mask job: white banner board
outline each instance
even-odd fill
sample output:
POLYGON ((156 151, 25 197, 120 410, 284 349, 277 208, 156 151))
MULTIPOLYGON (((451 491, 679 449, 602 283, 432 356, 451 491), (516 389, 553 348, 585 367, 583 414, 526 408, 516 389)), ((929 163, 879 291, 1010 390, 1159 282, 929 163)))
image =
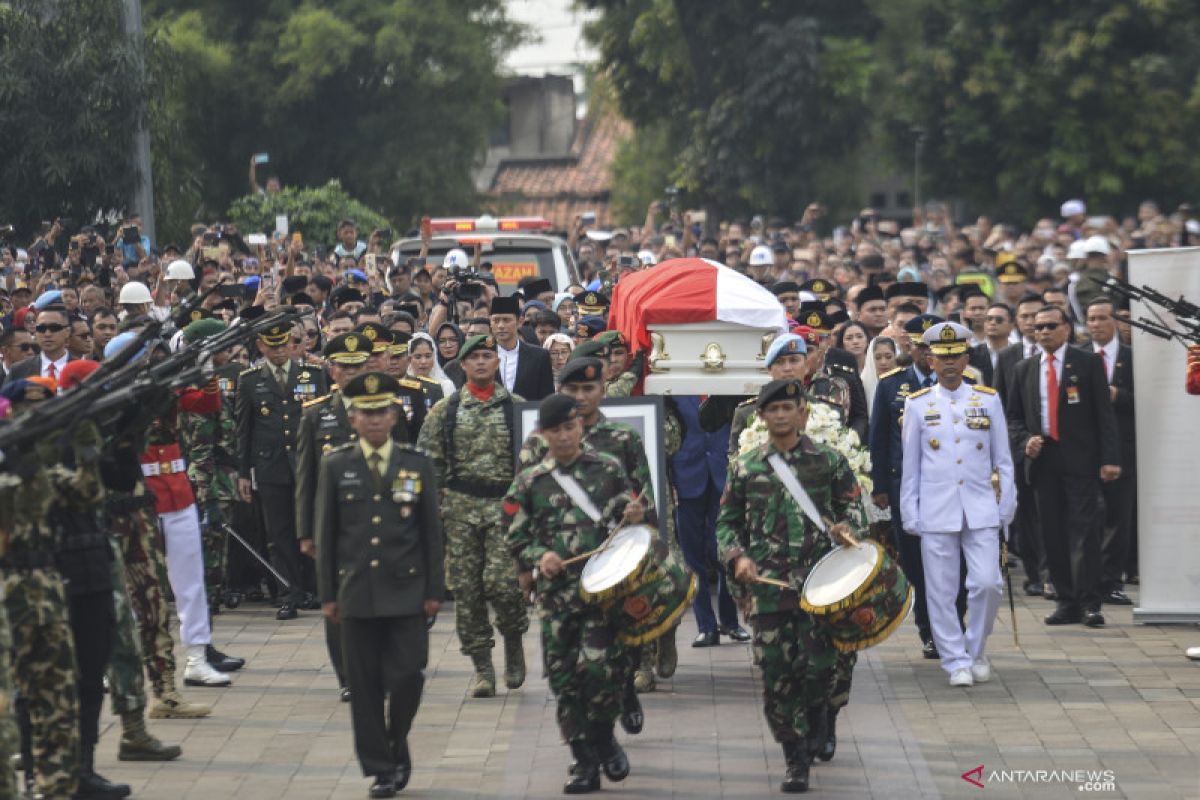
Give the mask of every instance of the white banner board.
MULTIPOLYGON (((1132 332, 1137 450, 1139 601, 1133 612, 1134 621, 1147 623, 1200 622, 1200 416, 1200 397, 1185 392, 1186 350, 1177 340, 1166 341, 1134 328, 1132 332)), ((1181 296, 1200 305, 1200 248, 1191 248, 1133 251, 1129 253, 1129 281, 1137 287, 1146 285, 1175 300, 1181 296)), ((1162 309, 1136 301, 1131 304, 1131 318, 1166 322, 1177 328, 1174 317, 1162 309)))

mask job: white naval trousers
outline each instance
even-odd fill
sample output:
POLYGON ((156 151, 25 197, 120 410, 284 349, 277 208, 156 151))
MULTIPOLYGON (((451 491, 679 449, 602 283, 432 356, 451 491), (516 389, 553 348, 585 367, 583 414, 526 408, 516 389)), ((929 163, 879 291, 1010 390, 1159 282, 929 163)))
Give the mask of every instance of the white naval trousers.
POLYGON ((186 646, 211 644, 211 631, 204 578, 204 567, 200 526, 196 506, 192 504, 182 510, 158 514, 165 541, 168 578, 175 600, 176 612, 180 621, 180 640, 186 646))
POLYGON ((956 533, 923 533, 920 537, 926 587, 927 606, 932 634, 940 656, 943 669, 949 674, 961 669, 968 669, 984 656, 986 641, 992 630, 1003 597, 1003 583, 999 560, 999 529, 995 527, 975 529, 968 528, 964 517, 963 529, 956 533), (965 633, 960 625, 956 607, 956 601, 961 575, 961 559, 966 561, 967 619, 965 633))

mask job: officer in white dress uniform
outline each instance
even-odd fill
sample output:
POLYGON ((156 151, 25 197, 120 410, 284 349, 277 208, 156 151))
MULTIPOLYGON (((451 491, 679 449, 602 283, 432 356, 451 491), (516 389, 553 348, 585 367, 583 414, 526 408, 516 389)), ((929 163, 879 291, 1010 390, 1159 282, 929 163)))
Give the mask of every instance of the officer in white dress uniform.
POLYGON ((901 490, 901 516, 908 531, 920 536, 929 616, 934 640, 952 686, 968 686, 990 679, 990 667, 983 653, 1002 599, 1002 579, 999 561, 1000 525, 1009 525, 1017 509, 1013 468, 1002 404, 994 389, 965 383, 962 375, 967 366, 970 331, 962 325, 948 322, 931 326, 922 338, 930 348, 937 384, 908 395, 902 424, 903 462, 901 490), (967 630, 963 631, 954 605, 960 582, 961 559, 967 563, 967 630), (1000 494, 998 502, 992 475, 998 474, 1000 494))

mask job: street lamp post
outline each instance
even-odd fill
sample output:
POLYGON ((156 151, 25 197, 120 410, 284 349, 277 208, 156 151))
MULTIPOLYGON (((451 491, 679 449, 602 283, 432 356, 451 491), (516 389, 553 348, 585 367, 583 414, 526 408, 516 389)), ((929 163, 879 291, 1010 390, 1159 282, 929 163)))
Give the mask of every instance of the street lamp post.
MULTIPOLYGON (((150 139, 148 127, 148 105, 143 95, 132 142, 134 165, 137 173, 131 209, 141 214, 142 231, 152 242, 156 242, 153 179, 150 152, 150 139)), ((124 32, 134 53, 139 72, 144 79, 145 73, 141 0, 122 0, 122 19, 124 32)))

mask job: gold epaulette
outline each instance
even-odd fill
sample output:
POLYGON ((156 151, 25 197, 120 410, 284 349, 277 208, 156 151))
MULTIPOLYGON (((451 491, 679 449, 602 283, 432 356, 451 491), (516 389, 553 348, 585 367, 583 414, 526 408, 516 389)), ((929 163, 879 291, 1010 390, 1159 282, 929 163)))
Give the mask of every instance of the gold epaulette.
POLYGON ((306 401, 302 404, 302 409, 307 409, 313 406, 324 402, 330 398, 333 394, 328 394, 323 396, 306 401))
POLYGON ((886 378, 904 371, 905 367, 896 367, 891 370, 879 376, 879 380, 886 378))
POLYGON ((258 370, 260 366, 253 366, 239 373, 239 377, 242 376, 247 375, 258 370))
POLYGON ((996 389, 985 385, 980 384, 976 384, 973 388, 974 391, 981 392, 986 394, 993 395, 997 394, 996 389))
POLYGON ((908 399, 919 397, 931 391, 933 387, 929 386, 921 389, 908 395, 908 399))
POLYGON ((757 399, 752 397, 747 399, 744 401, 738 404, 738 408, 755 404, 757 399))
POLYGON ((422 389, 422 386, 419 380, 415 380, 408 378, 399 378, 399 384, 403 387, 413 389, 422 389))
POLYGON ((433 379, 426 376, 414 376, 417 380, 433 384, 439 386, 441 385, 438 381, 433 379))

